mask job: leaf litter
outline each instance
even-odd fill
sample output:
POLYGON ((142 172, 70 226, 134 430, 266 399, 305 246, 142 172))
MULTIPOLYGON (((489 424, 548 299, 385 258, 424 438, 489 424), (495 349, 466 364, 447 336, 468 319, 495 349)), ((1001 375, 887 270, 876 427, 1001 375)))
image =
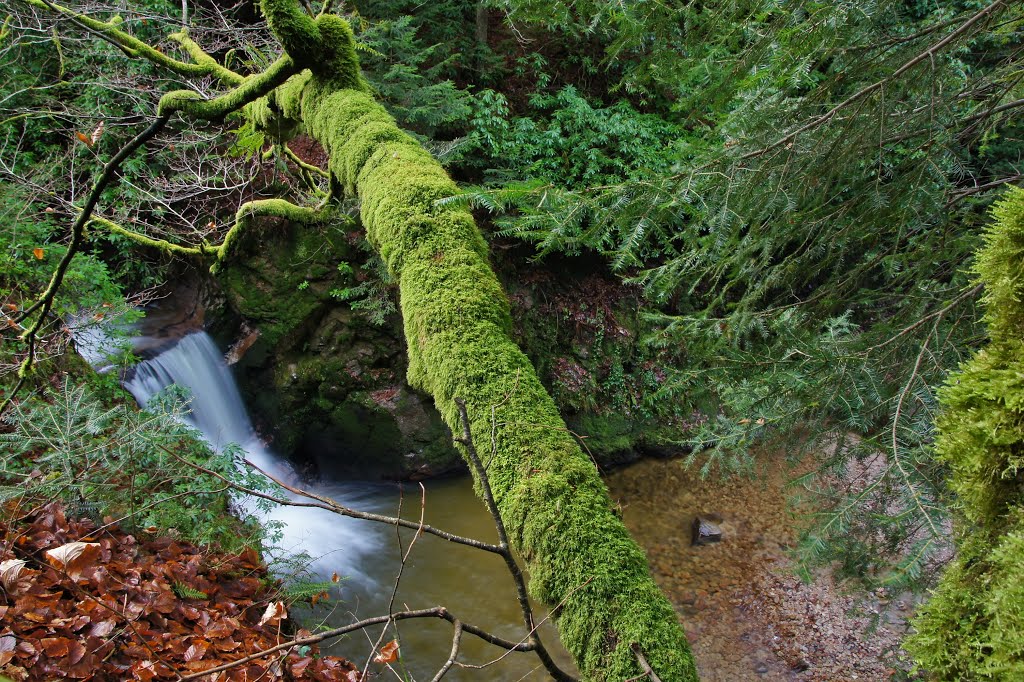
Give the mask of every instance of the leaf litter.
MULTIPOLYGON (((69 519, 60 505, 53 502, 17 523, 0 522, 0 569, 3 590, 0 594, 0 673, 15 680, 89 679, 94 680, 169 680, 229 663, 289 640, 280 623, 288 617, 283 604, 275 600, 275 584, 254 549, 227 555, 169 537, 136 537, 114 524, 99 528, 90 519, 69 519), (183 589, 204 599, 179 597, 183 589)), ((341 680, 357 682, 361 675, 352 663, 340 657, 318 655, 316 647, 286 650, 202 678, 209 681, 252 680, 341 680)), ((311 633, 300 629, 293 633, 305 637, 311 633)))

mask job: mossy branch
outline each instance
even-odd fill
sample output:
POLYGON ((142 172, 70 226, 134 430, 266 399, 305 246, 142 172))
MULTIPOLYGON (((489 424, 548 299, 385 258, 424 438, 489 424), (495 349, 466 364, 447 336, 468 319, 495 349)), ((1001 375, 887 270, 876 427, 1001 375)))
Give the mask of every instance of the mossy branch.
POLYGON ((228 85, 240 85, 245 78, 219 64, 202 50, 182 32, 171 36, 195 59, 197 63, 189 63, 175 59, 117 27, 123 22, 118 15, 108 21, 99 20, 47 0, 19 0, 27 5, 57 13, 69 18, 84 28, 117 47, 129 57, 146 59, 184 77, 196 77, 213 76, 228 85))
POLYGON ((93 216, 89 222, 89 226, 99 226, 111 233, 125 237, 143 246, 162 251, 171 255, 187 257, 204 257, 215 253, 218 247, 211 246, 205 244, 198 247, 187 247, 164 240, 151 238, 138 232, 128 229, 113 221, 99 216, 93 216))
POLYGON ((508 301, 488 261, 488 247, 467 208, 442 202, 459 191, 440 165, 375 102, 359 75, 350 28, 340 17, 306 17, 295 0, 262 0, 270 26, 298 66, 310 69, 269 95, 266 108, 290 118, 321 143, 328 154, 331 184, 359 196, 362 222, 369 239, 399 284, 402 314, 409 355, 409 383, 429 392, 453 432, 460 432, 463 420, 454 398, 463 397, 471 436, 494 444, 487 468, 488 485, 510 541, 525 559, 531 593, 555 612, 561 638, 587 680, 624 680, 644 673, 633 651, 634 643, 660 678, 677 682, 697 680, 694 662, 674 609, 655 585, 644 554, 625 529, 592 462, 569 435, 555 405, 529 361, 511 338, 512 328, 508 301), (339 41, 329 45, 333 58, 317 65, 310 54, 323 48, 325 25, 339 41))
POLYGON ((102 217, 94 216, 89 220, 90 224, 99 226, 110 232, 127 238, 143 246, 161 251, 170 255, 214 261, 211 270, 216 271, 221 263, 227 260, 236 249, 253 224, 253 219, 257 217, 275 217, 295 223, 306 224, 320 223, 338 218, 336 208, 327 204, 316 207, 302 207, 281 199, 262 199, 247 202, 241 205, 236 212, 234 222, 219 245, 212 245, 204 242, 198 246, 184 246, 161 239, 155 239, 124 227, 116 222, 102 217))
POLYGON ((228 115, 263 97, 282 84, 297 72, 295 65, 286 54, 276 60, 264 71, 248 77, 236 88, 224 94, 208 100, 192 90, 178 90, 167 93, 161 97, 158 107, 159 115, 170 115, 174 113, 180 113, 188 117, 212 121, 222 120, 228 115))
MULTIPOLYGON (((234 225, 228 232, 218 250, 217 257, 219 264, 227 261, 240 243, 242 238, 248 231, 255 217, 275 217, 295 223, 308 224, 325 223, 329 221, 342 222, 351 222, 351 218, 341 215, 334 205, 326 204, 316 207, 305 207, 296 205, 281 199, 263 199, 246 202, 236 212, 234 225)), ((214 270, 218 267, 215 263, 214 270)))
POLYGON ((38 334, 50 313, 56 296, 71 263, 81 247, 85 237, 85 227, 90 220, 101 195, 116 175, 123 161, 143 145, 162 131, 169 119, 165 117, 159 117, 118 151, 103 168, 93 185, 85 203, 71 228, 71 239, 66 252, 55 270, 47 287, 34 304, 22 312, 14 321, 20 324, 35 314, 39 315, 20 337, 27 343, 27 353, 18 370, 19 381, 15 388, 0 405, 0 415, 4 412, 14 398, 33 366, 35 358, 35 346, 38 334))
POLYGON ((209 75, 215 77, 225 85, 234 86, 240 85, 244 79, 243 76, 225 67, 205 51, 193 40, 188 35, 185 29, 179 32, 170 34, 168 38, 177 42, 192 59, 196 65, 209 70, 209 75))
POLYGON ((284 152, 288 159, 301 169, 309 173, 325 178, 330 178, 330 173, 318 166, 305 162, 292 150, 286 145, 282 145, 284 152))

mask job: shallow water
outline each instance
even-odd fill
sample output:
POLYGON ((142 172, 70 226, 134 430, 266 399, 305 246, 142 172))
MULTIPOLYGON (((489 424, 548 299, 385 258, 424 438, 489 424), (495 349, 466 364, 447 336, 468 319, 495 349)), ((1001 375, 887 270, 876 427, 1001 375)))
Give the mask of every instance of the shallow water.
POLYGON ((788 476, 783 456, 768 456, 756 479, 740 478, 701 480, 697 473, 685 470, 680 460, 645 460, 605 477, 613 498, 622 506, 624 523, 647 553, 655 579, 677 609, 692 646, 702 681, 783 680, 797 679, 793 670, 773 653, 763 627, 748 610, 757 576, 785 564, 785 549, 794 541, 797 519, 788 508, 783 488, 788 476), (703 546, 691 546, 691 524, 697 513, 721 518, 722 542, 703 546))

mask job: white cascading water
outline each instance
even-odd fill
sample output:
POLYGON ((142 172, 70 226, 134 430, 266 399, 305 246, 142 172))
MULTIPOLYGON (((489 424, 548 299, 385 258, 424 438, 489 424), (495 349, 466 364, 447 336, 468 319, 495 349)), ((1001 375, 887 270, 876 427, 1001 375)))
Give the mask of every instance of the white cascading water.
MULTIPOLYGON (((267 449, 256 434, 233 377, 221 354, 209 336, 201 331, 186 335, 174 345, 151 359, 141 362, 124 386, 144 408, 155 395, 173 384, 186 389, 190 395, 188 421, 218 450, 231 443, 239 445, 253 464, 290 485, 304 486, 290 464, 267 449)), ((384 540, 382 529, 369 522, 343 517, 324 510, 278 506, 259 517, 265 522, 277 521, 284 524, 278 547, 290 555, 305 552, 312 558, 311 568, 318 574, 329 576, 335 572, 368 586, 375 582, 361 570, 366 556, 379 551, 384 540)), ((334 484, 327 486, 318 486, 312 491, 336 500, 341 504, 363 511, 382 511, 383 490, 371 484, 349 485, 334 484)))
MULTIPOLYGON (((401 556, 412 541, 412 533, 403 533, 404 545, 397 544, 394 527, 344 517, 316 508, 279 506, 258 515, 262 522, 281 522, 284 527, 276 548, 286 555, 306 554, 312 559, 309 568, 322 581, 336 573, 344 577, 338 602, 316 606, 307 620, 331 627, 387 612, 399 573, 403 577, 393 607, 423 608, 444 604, 469 622, 508 638, 522 636, 523 628, 514 589, 502 560, 495 555, 451 543, 428 535, 420 538, 400 573, 401 556)), ((365 481, 304 483, 287 461, 272 452, 259 440, 230 371, 212 339, 202 331, 186 335, 158 355, 137 365, 125 386, 143 407, 158 393, 174 383, 192 394, 186 418, 217 450, 232 442, 242 447, 248 460, 288 484, 301 486, 353 509, 395 516, 400 498, 396 486, 365 481)), ((495 542, 494 526, 465 478, 429 481, 425 522, 467 536, 495 542)), ((449 653, 451 633, 445 625, 433 622, 402 626, 403 667, 411 679, 430 679, 449 653)), ((453 669, 448 676, 455 682, 542 680, 548 677, 531 654, 504 657, 484 671, 453 669)), ((110 364, 106 357, 115 349, 99 328, 76 334, 77 349, 97 368, 110 364)), ((377 629, 365 643, 358 638, 339 640, 325 649, 361 661, 369 660, 377 629)), ((462 659, 482 664, 502 655, 503 651, 474 638, 463 638, 462 659)), ((571 666, 568 655, 559 650, 555 629, 548 622, 542 627, 548 646, 567 668, 571 666)), ((405 516, 415 521, 420 511, 418 486, 404 495, 405 516)), ((168 339, 136 339, 137 347, 151 347, 168 339)))

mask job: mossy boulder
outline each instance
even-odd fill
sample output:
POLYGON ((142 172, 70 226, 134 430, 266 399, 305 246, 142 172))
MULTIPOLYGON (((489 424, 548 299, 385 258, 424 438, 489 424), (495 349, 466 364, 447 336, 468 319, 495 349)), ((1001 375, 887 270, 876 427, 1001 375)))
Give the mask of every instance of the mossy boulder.
POLYGON ((679 359, 666 349, 654 348, 642 343, 650 325, 640 317, 640 292, 609 273, 602 274, 606 264, 587 258, 552 257, 538 264, 514 245, 501 245, 509 247, 494 250, 501 257, 497 267, 502 283, 509 293, 515 339, 536 368, 539 378, 555 401, 570 430, 578 436, 591 456, 602 466, 623 464, 647 455, 666 456, 679 453, 681 448, 673 443, 683 440, 690 421, 692 406, 682 403, 652 405, 647 397, 657 390, 664 378, 663 368, 675 364, 679 359))
POLYGON ((444 473, 463 465, 434 406, 405 383, 404 341, 398 316, 381 325, 370 324, 366 317, 332 294, 345 286, 346 273, 361 266, 363 252, 357 247, 362 235, 356 227, 324 227, 318 230, 265 219, 259 238, 250 240, 244 250, 218 274, 232 311, 260 334, 238 362, 236 374, 247 403, 278 451, 331 476, 414 477, 444 473))

